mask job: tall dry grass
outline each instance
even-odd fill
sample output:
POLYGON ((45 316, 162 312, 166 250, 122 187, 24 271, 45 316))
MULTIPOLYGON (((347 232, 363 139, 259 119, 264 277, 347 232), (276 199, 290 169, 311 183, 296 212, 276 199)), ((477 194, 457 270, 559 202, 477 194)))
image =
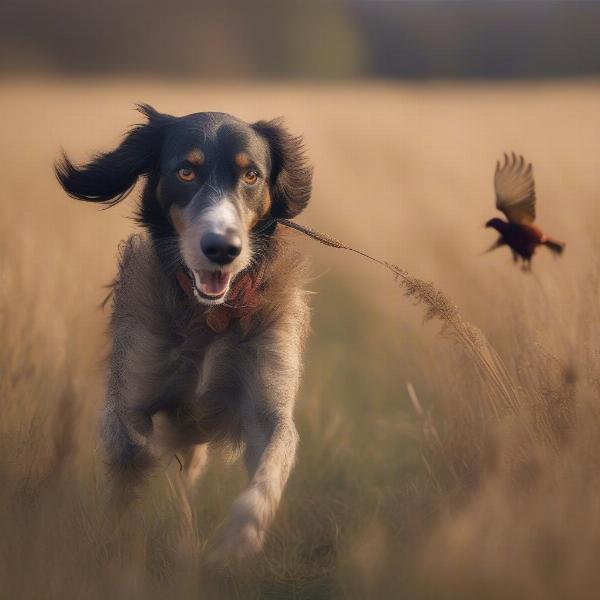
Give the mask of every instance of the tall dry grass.
POLYGON ((10 598, 191 598, 322 598, 333 597, 538 598, 595 597, 598 584, 600 481, 599 262, 595 238, 598 142, 592 126, 598 120, 596 84, 510 87, 312 87, 195 88, 106 82, 3 83, 0 107, 13 118, 5 124, 0 153, 4 179, 0 229, 0 596, 10 598), (408 272, 391 266, 401 291, 382 268, 299 237, 298 244, 315 257, 313 334, 296 414, 302 441, 297 464, 263 556, 233 571, 205 567, 203 553, 244 480, 240 465, 224 465, 217 456, 198 490, 191 534, 167 482, 177 469, 175 464, 149 482, 147 496, 116 534, 105 511, 102 455, 95 448, 95 418, 103 397, 104 315, 99 305, 113 272, 117 243, 134 226, 125 218, 132 205, 102 213, 65 199, 51 177, 50 166, 61 144, 81 155, 115 142, 118 131, 132 118, 126 106, 143 99, 174 112, 217 107, 251 118, 286 113, 295 129, 304 131, 317 168, 314 205, 302 219, 375 255, 400 263, 408 272), (481 226, 491 212, 491 173, 496 152, 515 146, 535 163, 543 225, 569 242, 563 261, 540 255, 531 278, 514 269, 505 255, 476 256, 490 242, 481 226), (200 551, 191 564, 180 551, 184 534, 200 551))

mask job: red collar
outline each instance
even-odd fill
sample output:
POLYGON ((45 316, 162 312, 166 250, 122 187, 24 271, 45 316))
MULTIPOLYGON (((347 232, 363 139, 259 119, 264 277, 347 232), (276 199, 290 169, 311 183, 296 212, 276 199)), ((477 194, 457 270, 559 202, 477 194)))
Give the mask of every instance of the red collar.
MULTIPOLYGON (((244 329, 249 325, 251 316, 260 308, 262 282, 260 277, 255 273, 247 272, 236 279, 233 283, 224 303, 216 306, 207 308, 206 313, 206 322, 209 328, 216 333, 223 333, 229 328, 233 320, 239 320, 244 329)), ((192 281, 189 275, 182 269, 178 269, 176 273, 177 282, 186 295, 195 299, 192 281)))

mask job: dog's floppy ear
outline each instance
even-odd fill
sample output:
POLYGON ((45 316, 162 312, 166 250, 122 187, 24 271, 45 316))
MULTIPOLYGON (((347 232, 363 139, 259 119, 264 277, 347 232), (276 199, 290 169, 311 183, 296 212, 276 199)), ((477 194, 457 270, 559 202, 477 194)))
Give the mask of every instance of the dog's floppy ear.
POLYGON ((302 138, 291 134, 284 128, 281 118, 269 121, 259 121, 252 126, 269 144, 272 162, 271 175, 271 193, 273 202, 271 212, 272 217, 292 218, 299 214, 306 206, 310 199, 312 184, 312 167, 308 164, 304 149, 302 138))
POLYGON ((133 127, 126 135, 120 145, 112 151, 96 155, 89 163, 80 166, 74 165, 64 153, 62 159, 55 164, 55 171, 58 181, 69 195, 78 199, 93 202, 104 203, 111 206, 124 199, 133 188, 139 176, 149 173, 157 163, 163 137, 164 125, 174 118, 160 113, 148 105, 139 105, 138 109, 147 119, 146 123, 133 127))

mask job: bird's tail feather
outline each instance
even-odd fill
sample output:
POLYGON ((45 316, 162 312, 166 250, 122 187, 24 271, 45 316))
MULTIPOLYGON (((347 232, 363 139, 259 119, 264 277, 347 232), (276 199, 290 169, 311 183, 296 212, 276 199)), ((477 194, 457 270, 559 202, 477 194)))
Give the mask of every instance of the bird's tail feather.
POLYGON ((558 241, 551 238, 547 238, 544 242, 545 247, 546 246, 553 252, 560 255, 564 251, 565 245, 563 242, 558 241))

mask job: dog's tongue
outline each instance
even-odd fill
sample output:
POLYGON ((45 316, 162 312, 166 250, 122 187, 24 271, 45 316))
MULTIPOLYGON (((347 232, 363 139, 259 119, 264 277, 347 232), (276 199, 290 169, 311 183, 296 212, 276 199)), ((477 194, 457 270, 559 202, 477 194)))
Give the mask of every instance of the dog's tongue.
POLYGON ((199 272, 199 286, 198 284, 199 291, 208 296, 220 296, 224 294, 229 284, 232 274, 219 271, 210 271, 204 270, 199 272))

